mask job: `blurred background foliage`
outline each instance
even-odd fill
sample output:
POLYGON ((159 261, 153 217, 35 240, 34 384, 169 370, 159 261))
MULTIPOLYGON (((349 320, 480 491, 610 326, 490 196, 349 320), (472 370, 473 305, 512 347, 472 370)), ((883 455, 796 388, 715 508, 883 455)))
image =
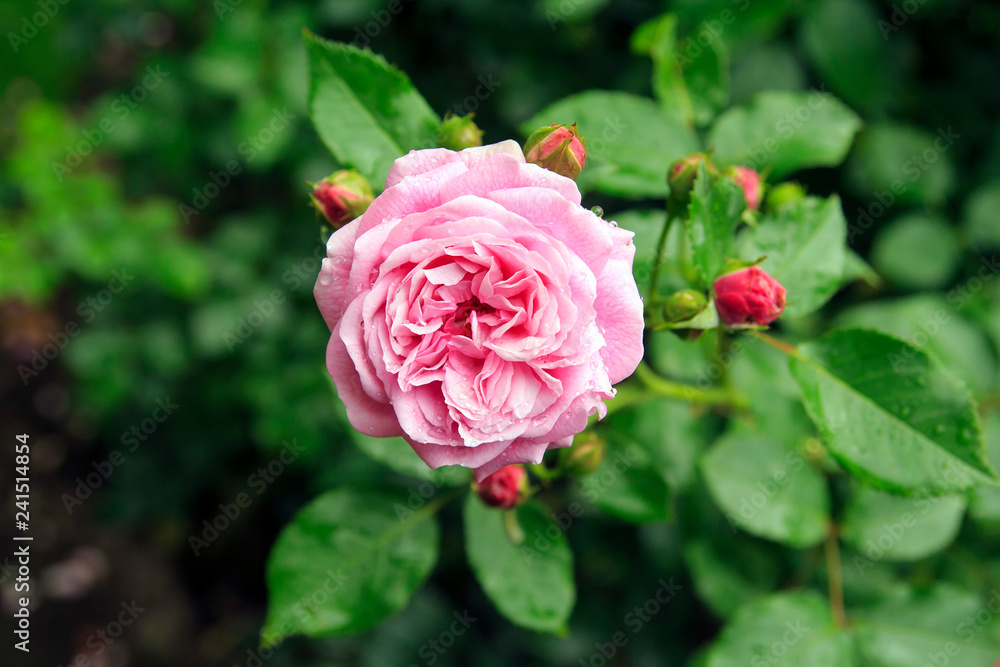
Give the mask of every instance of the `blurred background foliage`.
MULTIPOLYGON (((27 0, 0 4, 5 41, 0 51, 0 339, 3 355, 0 418, 5 452, 18 432, 32 434, 37 590, 32 665, 67 665, 75 651, 101 665, 254 665, 264 607, 264 561, 276 533, 309 498, 350 478, 414 482, 375 464, 351 441, 322 364, 328 333, 310 295, 324 244, 305 186, 337 167, 309 124, 305 109, 308 78, 301 29, 372 48, 406 71, 436 111, 473 110, 488 142, 519 136, 518 125, 565 95, 596 88, 650 95, 650 61, 629 50, 635 27, 669 9, 677 15, 681 45, 731 10, 737 19, 720 30, 729 54, 730 102, 738 105, 763 90, 828 90, 856 109, 866 123, 845 166, 796 174, 813 194, 841 193, 854 247, 883 276, 877 287, 858 282, 816 315, 783 324, 787 331, 815 333, 844 323, 879 328, 926 346, 967 382, 986 410, 987 439, 995 465, 1000 464, 997 377, 1000 283, 981 269, 1000 243, 1000 5, 982 0, 679 0, 674 2, 586 0, 400 0, 401 12, 389 15, 383 0, 329 0, 313 3, 243 0, 70 0, 36 26, 43 3, 27 0), (189 540, 241 492, 253 498, 229 527, 196 553, 189 540), (884 195, 942 131, 957 135, 887 207, 884 195), (148 610, 110 648, 92 640, 128 600, 148 610), (275 460, 287 442, 302 452, 257 493, 256 472, 275 460), (89 497, 87 479, 116 449, 125 457, 89 497), (149 421, 160 399, 178 406, 163 423, 149 421), (487 80, 496 91, 469 110, 467 101, 487 80), (144 424, 156 424, 131 452, 127 435, 144 424)), ((826 586, 816 549, 788 550, 732 529, 710 499, 694 461, 718 434, 719 419, 667 402, 614 441, 648 441, 675 497, 677 522, 630 507, 628 491, 602 494, 599 509, 651 523, 629 526, 590 511, 567 532, 576 554, 580 598, 566 640, 519 630, 496 615, 464 565, 456 507, 442 537, 442 559, 429 583, 400 615, 358 638, 285 642, 268 665, 589 664, 593 653, 668 577, 683 585, 680 593, 609 665, 686 664, 739 606, 765 592, 792 585, 826 586), (442 655, 427 647, 466 609, 478 620, 442 655)), ((878 562, 867 570, 844 566, 848 602, 883 601, 868 613, 892 616, 891 600, 913 594, 908 585, 942 580, 959 591, 946 599, 957 617, 1000 584, 1000 498, 988 489, 943 517, 941 544, 906 545, 899 564, 878 562)), ((754 348, 732 368, 736 380, 769 400, 754 403, 750 418, 769 432, 807 440, 813 434, 782 360, 754 348)), ((696 380, 710 362, 704 346, 687 345, 665 333, 647 341, 654 366, 676 378, 696 380)), ((618 213, 624 203, 594 194, 586 202, 618 213)), ((851 496, 847 478, 835 480, 835 504, 851 496)), ((863 546, 866 526, 855 521, 853 540, 863 546)), ((373 442, 357 442, 374 458, 384 455, 373 442)), ((3 571, 4 601, 10 603, 12 579, 3 571)))

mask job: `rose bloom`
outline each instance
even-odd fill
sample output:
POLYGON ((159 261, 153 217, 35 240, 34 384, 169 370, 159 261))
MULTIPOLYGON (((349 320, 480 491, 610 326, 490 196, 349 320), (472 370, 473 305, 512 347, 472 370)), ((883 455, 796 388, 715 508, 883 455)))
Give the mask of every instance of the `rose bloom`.
POLYGON ((414 151, 394 162, 383 191, 362 216, 331 235, 314 294, 331 332, 326 362, 354 429, 375 437, 403 436, 431 468, 452 464, 474 468, 477 482, 508 464, 540 461, 547 448, 569 446, 594 413, 607 414, 602 400, 614 396, 612 385, 633 373, 642 356, 643 306, 632 275, 633 235, 580 206, 581 195, 574 181, 526 162, 517 142, 509 141, 455 152, 443 148, 414 151))

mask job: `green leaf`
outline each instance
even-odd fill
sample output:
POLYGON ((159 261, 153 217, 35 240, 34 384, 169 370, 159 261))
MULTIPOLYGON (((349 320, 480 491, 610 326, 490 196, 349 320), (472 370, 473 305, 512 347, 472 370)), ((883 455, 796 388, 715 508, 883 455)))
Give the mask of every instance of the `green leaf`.
POLYGON ((594 90, 568 97, 551 105, 520 126, 521 131, 526 135, 539 127, 555 123, 570 124, 576 122, 582 135, 586 138, 588 161, 577 182, 583 190, 594 189, 611 194, 631 198, 663 197, 668 194, 666 175, 670 165, 677 160, 700 149, 695 135, 679 122, 666 116, 661 108, 650 100, 626 93, 594 90))
POLYGON ((994 664, 1000 651, 1000 644, 996 642, 995 613, 982 620, 981 612, 988 609, 977 595, 947 584, 939 584, 928 591, 916 591, 903 586, 884 591, 882 601, 874 607, 850 614, 855 621, 858 652, 867 667, 911 667, 936 664, 951 667, 987 667, 994 664))
POLYGON ((307 33, 305 37, 310 66, 311 80, 309 104, 310 115, 319 135, 338 161, 361 172, 377 191, 381 189, 393 161, 411 150, 436 146, 436 132, 440 120, 405 74, 389 65, 382 57, 351 45, 328 41, 307 33))
POLYGON ((997 223, 997 213, 1000 209, 1000 181, 991 183, 977 190, 970 196, 965 205, 964 211, 963 230, 971 244, 980 248, 990 247, 995 248, 1000 247, 1000 227, 997 223))
POLYGON ((988 337, 981 329, 956 312, 955 302, 940 294, 922 294, 899 299, 871 301, 846 310, 834 321, 838 328, 872 328, 904 340, 917 347, 923 348, 937 357, 948 370, 967 382, 975 392, 985 392, 993 385, 998 370, 988 337))
POLYGON ((877 110, 884 107, 888 97, 891 81, 886 64, 889 60, 885 47, 886 43, 878 27, 880 16, 872 4, 864 0, 823 0, 810 6, 809 11, 804 13, 799 34, 800 40, 812 63, 835 92, 856 107, 877 110))
POLYGON ((720 617, 729 617, 749 601, 763 597, 778 585, 778 569, 773 559, 761 549, 759 542, 753 542, 747 537, 742 541, 738 541, 730 534, 725 542, 716 535, 710 539, 702 538, 686 539, 684 543, 684 558, 692 577, 698 596, 720 617))
MULTIPOLYGON (((995 527, 1000 525, 1000 486, 984 486, 973 490, 971 498, 969 513, 972 518, 981 523, 995 527)), ((984 420, 984 437, 990 462, 995 468, 1000 467, 1000 415, 992 411, 984 420)))
POLYGON ((834 626, 825 598, 811 592, 777 594, 743 607, 725 627, 709 653, 707 667, 745 667, 749 665, 767 665, 771 667, 851 667, 857 664, 850 635, 834 626))
POLYGON ((459 486, 468 484, 471 476, 471 470, 457 466, 445 466, 433 470, 416 454, 411 446, 402 438, 380 438, 372 437, 351 429, 350 437, 361 450, 373 459, 400 473, 432 482, 436 486, 459 486))
POLYGON ((581 488, 584 498, 596 504, 603 512, 632 523, 645 523, 670 520, 673 516, 670 490, 662 471, 658 469, 651 457, 634 443, 622 444, 616 442, 608 444, 608 455, 596 472, 582 481, 581 488), (626 472, 616 472, 624 468, 626 472))
POLYGON ((940 129, 937 134, 901 124, 884 122, 867 127, 859 137, 847 166, 846 179, 855 191, 868 202, 868 213, 876 218, 896 203, 941 205, 954 186, 955 171, 947 151, 961 135, 953 133, 950 127, 940 129))
POLYGON ((824 475, 810 465, 804 452, 795 450, 768 436, 753 434, 740 434, 723 437, 701 460, 701 470, 713 498, 726 515, 731 523, 752 534, 798 548, 805 548, 822 542, 829 528, 830 501, 824 475))
POLYGON ((272 645, 293 634, 314 636, 356 634, 374 626, 403 607, 428 576, 438 557, 438 526, 432 515, 437 506, 433 502, 415 512, 407 507, 408 496, 401 489, 365 490, 342 488, 324 494, 305 507, 280 534, 269 557, 267 576, 269 599, 267 619, 262 635, 264 644, 272 645))
POLYGON ((748 164, 759 170, 771 168, 771 178, 779 178, 805 168, 837 165, 844 159, 861 124, 859 117, 833 96, 815 91, 809 93, 767 92, 757 95, 749 104, 732 108, 721 115, 709 132, 708 145, 715 148, 714 158, 721 164, 748 164))
POLYGON ((840 199, 834 196, 827 199, 809 197, 786 205, 761 220, 755 227, 749 228, 740 236, 740 257, 753 260, 763 255, 768 258, 760 265, 788 290, 785 316, 796 317, 811 313, 827 302, 844 282, 847 225, 842 210, 840 199))
POLYGON ((792 373, 800 384, 806 409, 820 430, 831 453, 851 471, 879 487, 893 492, 946 494, 956 492, 996 478, 986 459, 976 412, 964 384, 946 372, 936 360, 904 341, 871 330, 846 330, 832 332, 816 342, 802 346, 790 360, 792 373))
POLYGON ((954 230, 947 221, 939 217, 921 213, 913 213, 897 219, 880 231, 874 243, 871 253, 872 260, 879 273, 889 281, 904 287, 916 289, 930 289, 945 286, 955 274, 961 253, 954 230))
POLYGON ((563 531, 553 524, 542 506, 531 501, 509 512, 486 507, 477 496, 470 494, 465 504, 464 517, 467 555, 471 567, 483 589, 502 614, 514 623, 533 630, 562 634, 567 631, 567 623, 575 601, 572 553, 563 531), (504 524, 515 517, 520 531, 511 531, 504 524), (522 542, 514 543, 512 533, 517 533, 522 542))
POLYGON ((884 559, 895 561, 918 560, 946 548, 957 536, 967 503, 966 498, 961 495, 908 498, 890 494, 862 485, 856 485, 844 518, 842 534, 844 540, 861 554, 872 561, 884 559))
POLYGON ((843 282, 846 283, 856 280, 862 280, 869 286, 873 288, 878 288, 882 286, 883 281, 880 275, 854 250, 848 249, 846 253, 843 282))
POLYGON ((678 493, 687 488, 694 479, 697 458, 706 440, 704 423, 696 418, 690 406, 684 403, 660 398, 655 398, 642 401, 637 405, 616 412, 607 419, 604 425, 613 433, 611 437, 628 439, 647 453, 653 465, 662 473, 671 491, 678 493))
POLYGON ((741 215, 745 207, 745 200, 742 190, 729 179, 712 177, 701 163, 692 191, 688 217, 685 221, 693 263, 706 287, 710 286, 728 260, 735 257, 735 231, 740 222, 741 215))

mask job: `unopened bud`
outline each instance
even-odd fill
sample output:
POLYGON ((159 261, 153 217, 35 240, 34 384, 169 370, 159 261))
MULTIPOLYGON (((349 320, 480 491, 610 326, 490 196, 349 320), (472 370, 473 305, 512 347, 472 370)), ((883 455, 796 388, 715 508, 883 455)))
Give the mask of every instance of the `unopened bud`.
POLYGON ((743 166, 733 166, 727 170, 726 175, 734 181, 743 191, 747 209, 750 211, 755 211, 759 209, 763 193, 763 183, 759 173, 753 169, 743 166))
POLYGON ((574 122, 571 126, 555 125, 538 129, 529 136, 524 145, 524 152, 527 162, 539 165, 551 171, 575 180, 579 175, 586 163, 587 156, 583 141, 574 122))
POLYGON ((728 326, 767 325, 780 315, 785 306, 786 290, 781 284, 758 266, 754 265, 719 277, 714 282, 715 304, 722 322, 728 326))
POLYGON ((674 293, 664 301, 664 316, 666 321, 675 323, 688 321, 706 308, 708 302, 707 298, 702 292, 691 289, 687 289, 674 293))
POLYGON ((357 170, 340 170, 315 184, 311 197, 314 205, 336 229, 363 214, 374 198, 372 189, 368 181, 357 170))
POLYGON ((670 199, 685 206, 690 200, 690 195, 699 171, 699 166, 704 165, 707 171, 714 176, 718 176, 718 170, 711 161, 709 155, 705 153, 696 153, 681 159, 672 164, 668 172, 667 182, 670 189, 670 199))
POLYGON ((505 509, 513 508, 521 503, 527 489, 527 476, 525 468, 520 465, 508 465, 493 473, 476 485, 476 491, 480 498, 487 506, 505 509))
POLYGON ((786 182, 769 188, 768 194, 766 200, 767 207, 771 210, 776 210, 788 204, 804 199, 807 194, 805 190, 801 184, 794 182, 786 182))
POLYGON ((437 142, 440 147, 456 151, 462 150, 466 148, 482 146, 482 131, 472 120, 474 113, 466 116, 459 116, 452 114, 446 116, 437 133, 437 142))
POLYGON ((590 474, 597 470, 606 455, 606 440, 595 432, 588 430, 577 435, 572 446, 567 449, 561 450, 563 461, 562 465, 567 474, 575 476, 582 476, 590 474))

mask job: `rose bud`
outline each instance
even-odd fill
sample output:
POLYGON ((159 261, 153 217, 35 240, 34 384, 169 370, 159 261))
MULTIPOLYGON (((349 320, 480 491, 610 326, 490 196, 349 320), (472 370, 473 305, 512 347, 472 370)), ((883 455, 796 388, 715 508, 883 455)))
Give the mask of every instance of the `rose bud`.
POLYGON ((527 478, 525 468, 520 465, 508 465, 491 474, 476 485, 476 491, 480 498, 487 506, 505 509, 509 509, 519 505, 527 485, 527 478))
POLYGON ((588 430, 576 437, 572 446, 568 449, 562 450, 563 467, 567 474, 575 476, 583 476, 595 472, 605 457, 606 449, 606 443, 605 439, 593 431, 588 430))
POLYGON ((340 170, 315 184, 311 198, 314 205, 334 227, 338 228, 363 214, 374 199, 372 188, 366 179, 357 170, 340 170))
POLYGON ((710 160, 710 156, 706 153, 696 153, 675 162, 669 169, 667 180, 670 191, 670 198, 676 202, 685 205, 690 201, 690 195, 699 170, 699 165, 703 164, 709 173, 714 176, 718 176, 718 170, 710 160))
POLYGON ((586 163, 587 156, 582 137, 580 136, 575 123, 570 126, 552 124, 552 126, 538 129, 529 136, 524 146, 524 153, 527 162, 541 166, 551 171, 575 180, 579 175, 586 163))
POLYGON ((807 193, 801 184, 794 182, 786 182, 769 188, 766 200, 766 204, 769 210, 776 210, 788 204, 804 199, 807 193))
POLYGON ((481 146, 483 133, 481 129, 476 126, 472 119, 474 114, 470 114, 466 116, 458 116, 450 113, 444 120, 437 133, 437 140, 440 147, 456 151, 462 150, 466 148, 481 146))
POLYGON ((755 265, 722 276, 716 279, 713 285, 715 293, 715 303, 721 319, 726 325, 735 326, 754 324, 767 325, 780 315, 785 306, 786 290, 782 285, 763 270, 755 265))
POLYGON ((743 166, 733 166, 727 170, 726 175, 730 178, 743 190, 747 208, 750 211, 755 211, 759 209, 763 192, 763 185, 762 180, 758 172, 750 168, 743 166))
POLYGON ((691 289, 687 289, 674 293, 664 301, 664 316, 667 322, 677 323, 690 320, 707 307, 707 298, 702 292, 691 289))

